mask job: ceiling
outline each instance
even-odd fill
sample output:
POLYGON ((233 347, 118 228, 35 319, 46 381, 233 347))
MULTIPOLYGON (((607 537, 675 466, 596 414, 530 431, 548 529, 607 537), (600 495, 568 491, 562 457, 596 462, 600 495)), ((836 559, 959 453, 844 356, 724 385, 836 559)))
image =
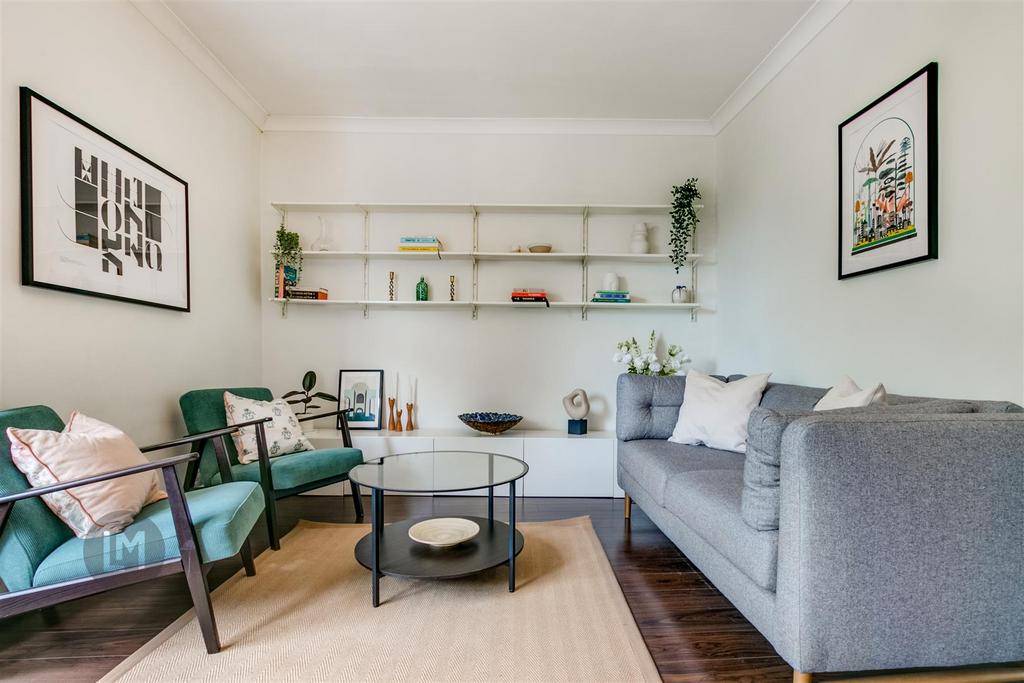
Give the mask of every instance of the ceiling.
POLYGON ((814 4, 813 0, 588 0, 394 1, 168 0, 165 4, 270 116, 551 118, 708 120, 814 4))

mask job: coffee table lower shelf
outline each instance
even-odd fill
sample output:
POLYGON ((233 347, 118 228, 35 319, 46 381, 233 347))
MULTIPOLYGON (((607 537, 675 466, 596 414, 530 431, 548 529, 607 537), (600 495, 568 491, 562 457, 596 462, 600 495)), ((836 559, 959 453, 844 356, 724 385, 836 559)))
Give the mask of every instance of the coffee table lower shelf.
MULTIPOLYGON (((472 539, 456 546, 447 548, 435 548, 413 541, 408 534, 410 527, 428 518, 424 517, 395 522, 384 526, 379 549, 379 573, 386 575, 406 578, 429 579, 450 579, 468 576, 508 563, 509 526, 503 522, 477 517, 459 516, 476 522, 480 527, 480 533, 472 539)), ((358 541, 355 550, 355 557, 361 565, 372 570, 372 532, 358 541)), ((519 555, 524 545, 524 537, 517 529, 515 543, 515 554, 519 555)))

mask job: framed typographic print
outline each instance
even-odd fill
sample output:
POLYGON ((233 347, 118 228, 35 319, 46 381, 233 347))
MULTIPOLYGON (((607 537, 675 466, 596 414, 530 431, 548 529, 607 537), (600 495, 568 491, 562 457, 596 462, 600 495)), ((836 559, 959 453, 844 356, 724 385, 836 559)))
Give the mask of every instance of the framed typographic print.
POLYGON ((185 181, 27 87, 20 88, 21 119, 22 244, 22 284, 183 311, 190 311, 188 189, 185 181))
POLYGON ((930 63, 885 94, 839 125, 839 235, 838 278, 842 279, 938 257, 937 63, 930 63))

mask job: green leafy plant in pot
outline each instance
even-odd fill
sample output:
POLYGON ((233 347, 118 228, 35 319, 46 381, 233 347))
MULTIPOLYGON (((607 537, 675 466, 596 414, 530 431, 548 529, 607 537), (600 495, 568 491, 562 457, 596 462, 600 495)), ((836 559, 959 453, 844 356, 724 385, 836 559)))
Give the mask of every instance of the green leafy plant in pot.
MULTIPOLYGON (((283 221, 276 233, 276 237, 272 252, 275 262, 275 284, 278 277, 278 270, 283 266, 285 270, 286 280, 291 281, 291 284, 297 284, 301 275, 303 255, 300 239, 300 235, 296 232, 287 230, 283 221), (290 277, 289 269, 294 270, 294 278, 290 277)), ((282 317, 285 313, 287 305, 287 291, 277 291, 278 295, 285 300, 282 306, 282 317)))
POLYGON ((314 409, 318 409, 322 406, 316 405, 310 405, 314 400, 319 399, 327 401, 337 402, 337 397, 326 392, 314 391, 317 379, 317 374, 312 370, 305 372, 301 383, 302 389, 289 391, 282 396, 291 405, 303 404, 302 414, 305 415, 310 408, 314 409))
POLYGON ((670 258, 677 274, 686 262, 698 221, 697 212, 698 206, 694 203, 702 197, 697 187, 697 178, 690 178, 682 186, 673 186, 672 191, 673 198, 671 213, 672 225, 670 231, 670 258))

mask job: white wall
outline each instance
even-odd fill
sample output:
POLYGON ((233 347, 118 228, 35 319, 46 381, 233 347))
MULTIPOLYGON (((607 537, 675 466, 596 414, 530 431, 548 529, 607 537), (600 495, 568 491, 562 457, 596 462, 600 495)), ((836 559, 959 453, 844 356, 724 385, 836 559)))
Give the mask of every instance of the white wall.
POLYGON ((192 387, 259 382, 261 341, 258 296, 258 193, 259 139, 257 129, 128 2, 0 3, 2 22, 2 139, 2 230, 0 234, 0 304, 4 321, 0 334, 0 388, 5 406, 46 403, 65 416, 74 408, 119 425, 141 443, 180 434, 183 429, 177 409, 177 395, 192 387), (19 141, 18 87, 26 84, 189 182, 192 313, 184 313, 20 286, 19 141))
MULTIPOLYGON (((628 336, 643 337, 655 328, 667 341, 683 345, 700 368, 712 368, 714 355, 714 313, 704 313, 693 323, 687 314, 596 311, 584 322, 578 310, 527 311, 482 309, 476 322, 468 310, 372 311, 368 320, 357 310, 293 305, 282 320, 279 304, 263 303, 264 380, 277 394, 296 387, 305 369, 317 370, 323 391, 336 392, 338 368, 379 368, 417 378, 420 426, 458 427, 457 413, 476 410, 501 410, 525 415, 523 427, 565 429, 561 397, 579 385, 590 393, 593 405, 591 429, 613 429, 615 379, 621 369, 610 361, 616 342, 628 336)), ((263 296, 272 296, 272 261, 268 254, 279 219, 270 201, 469 202, 492 203, 667 203, 671 186, 698 175, 704 195, 699 250, 714 251, 714 149, 710 137, 436 134, 380 134, 273 132, 264 134, 262 164, 263 296)), ((480 250, 504 251, 517 244, 549 240, 560 251, 578 251, 579 218, 483 215, 480 250)), ((579 300, 581 283, 578 269, 549 264, 481 264, 481 299, 505 299, 513 285, 545 286, 554 297, 579 300)), ((471 219, 467 215, 410 215, 373 218, 374 249, 394 249, 399 234, 440 234, 450 250, 471 249, 471 219)), ((373 263, 370 298, 386 298, 386 273, 393 266, 399 276, 399 299, 410 299, 419 274, 429 275, 434 299, 447 297, 447 274, 457 274, 459 296, 468 300, 471 288, 470 264, 373 263)), ((307 258, 302 285, 328 287, 332 298, 362 299, 362 261, 318 261, 307 258)), ((601 276, 610 269, 628 278, 628 287, 649 300, 668 301, 675 282, 689 282, 665 266, 617 265, 613 268, 594 266, 591 288, 599 288, 601 276)), ((627 251, 634 217, 591 220, 591 246, 608 251, 627 251)), ((362 216, 326 216, 335 248, 362 249, 362 216)), ((291 214, 287 220, 309 246, 318 234, 317 216, 291 214)), ((700 271, 700 298, 714 306, 716 269, 711 264, 700 271)), ((658 219, 654 237, 664 252, 668 217, 658 219)))
POLYGON ((877 2, 853 2, 717 137, 719 209, 720 298, 718 364, 731 372, 774 371, 773 379, 828 387, 844 372, 863 382, 882 381, 894 392, 927 395, 1024 400, 1022 266, 1022 82, 1022 4, 877 2), (933 59, 939 63, 939 259, 841 281, 836 281, 836 125, 933 59))

